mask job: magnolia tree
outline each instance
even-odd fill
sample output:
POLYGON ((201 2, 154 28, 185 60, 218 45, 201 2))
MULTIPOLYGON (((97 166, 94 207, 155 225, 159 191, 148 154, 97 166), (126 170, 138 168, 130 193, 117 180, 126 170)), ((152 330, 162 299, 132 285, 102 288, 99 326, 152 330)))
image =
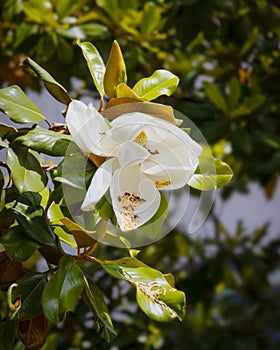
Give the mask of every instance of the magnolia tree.
MULTIPOLYGON (((178 222, 184 213, 174 219, 177 190, 188 192, 189 187, 204 191, 211 191, 228 183, 233 175, 230 166, 218 159, 214 159, 204 138, 187 117, 176 118, 178 114, 170 106, 149 102, 162 95, 172 95, 180 80, 170 72, 162 69, 155 71, 150 77, 139 80, 132 88, 127 85, 126 67, 119 45, 114 41, 106 66, 97 50, 90 42, 78 42, 100 97, 99 109, 77 100, 72 100, 66 90, 48 73, 30 58, 26 58, 23 64, 24 71, 41 79, 52 96, 67 106, 62 114, 65 118, 65 124, 54 123, 50 125, 42 113, 18 86, 10 86, 0 90, 0 108, 9 117, 3 117, 23 126, 16 126, 0 122, 0 147, 7 160, 1 161, 0 182, 1 187, 0 212, 1 247, 0 286, 7 296, 6 311, 0 330, 6 349, 12 349, 16 338, 20 339, 28 349, 37 349, 43 345, 47 334, 48 323, 53 324, 63 321, 68 311, 73 311, 80 297, 92 312, 96 331, 102 331, 105 339, 110 342, 116 335, 103 292, 88 272, 88 263, 98 266, 117 279, 125 280, 135 288, 137 303, 144 313, 153 320, 166 322, 185 318, 185 294, 175 288, 173 275, 156 270, 137 259, 138 248, 158 240, 168 233, 178 222), (123 249, 123 257, 116 260, 105 259, 96 254, 96 248, 100 243, 123 249), (28 271, 22 263, 39 251, 45 270, 28 271)), ((199 208, 203 206, 202 194, 199 208)), ((209 204, 205 216, 210 210, 209 204)))

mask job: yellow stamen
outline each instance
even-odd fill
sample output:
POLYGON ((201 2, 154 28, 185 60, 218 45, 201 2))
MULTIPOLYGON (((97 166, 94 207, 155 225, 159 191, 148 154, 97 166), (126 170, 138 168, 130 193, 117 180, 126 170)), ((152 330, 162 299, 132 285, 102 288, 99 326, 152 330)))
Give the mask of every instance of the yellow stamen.
POLYGON ((163 181, 156 181, 155 184, 158 189, 171 185, 171 181, 169 180, 165 180, 163 181))
POLYGON ((141 131, 140 134, 139 134, 135 137, 133 141, 141 146, 145 146, 147 142, 147 136, 145 132, 143 131, 141 131))

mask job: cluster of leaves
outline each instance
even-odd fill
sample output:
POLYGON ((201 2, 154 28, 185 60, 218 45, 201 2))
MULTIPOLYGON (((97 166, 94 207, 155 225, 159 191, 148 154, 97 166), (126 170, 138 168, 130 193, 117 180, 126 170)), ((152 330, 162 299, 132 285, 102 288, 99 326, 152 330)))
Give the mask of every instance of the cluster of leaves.
MULTIPOLYGON (((85 169, 79 169, 79 159, 86 158, 72 141, 65 125, 55 124, 51 127, 42 113, 18 86, 14 85, 0 90, 0 107, 9 117, 11 121, 26 126, 19 128, 0 122, 1 149, 6 153, 6 161, 1 161, 1 183, 0 242, 4 248, 1 254, 1 267, 0 284, 3 291, 7 291, 7 306, 0 325, 1 342, 5 336, 6 349, 12 349, 16 334, 29 350, 41 347, 46 338, 48 322, 58 323, 64 320, 67 311, 73 311, 80 296, 94 316, 96 330, 104 329, 104 338, 110 342, 116 335, 103 294, 97 285, 85 270, 85 263, 89 262, 98 265, 115 278, 126 281, 135 287, 138 305, 150 317, 158 321, 182 320, 185 312, 185 294, 175 289, 173 276, 169 274, 165 275, 136 259, 137 252, 129 250, 130 256, 115 260, 99 259, 93 254, 98 244, 98 238, 107 234, 107 223, 112 211, 107 205, 98 204, 96 212, 80 213, 81 218, 90 215, 92 223, 92 232, 72 220, 63 192, 62 185, 85 190, 97 168, 100 157, 90 156, 85 169), (28 271, 22 263, 31 258, 38 251, 48 267, 44 272, 28 271), (57 157, 63 157, 59 164, 44 164, 42 155, 57 157), (62 242, 78 251, 74 256, 63 249, 62 242), (48 128, 37 125, 44 122, 48 124, 48 128), (65 159, 70 147, 70 153, 66 164, 65 159)), ((139 111, 144 103, 150 114, 159 114, 174 124, 178 122, 174 117, 171 107, 148 102, 163 94, 171 95, 178 85, 178 77, 165 70, 158 70, 150 77, 140 80, 132 89, 127 85, 126 68, 118 42, 114 41, 106 67, 97 49, 90 42, 79 42, 78 44, 82 50, 96 87, 101 96, 100 109, 106 115, 112 106, 128 106, 134 101, 133 110, 139 111), (105 92, 110 99, 104 110, 105 92)), ((210 189, 222 186, 232 178, 232 172, 229 166, 219 160, 213 161, 215 170, 211 173, 197 173, 191 185, 199 189, 210 189)), ((69 105, 71 99, 64 87, 60 84, 47 72, 31 59, 27 57, 23 66, 26 72, 41 79, 50 93, 60 102, 69 105)), ((76 210, 80 208, 83 198, 80 197, 76 210)), ((120 113, 119 109, 113 109, 114 113, 120 113)))
POLYGON ((64 85, 70 87, 70 76, 82 77, 90 87, 91 81, 81 62, 79 54, 73 47, 72 43, 76 38, 94 40, 102 53, 108 53, 108 43, 117 38, 122 46, 126 48, 125 57, 130 78, 133 84, 145 75, 149 75, 158 67, 165 67, 181 77, 181 85, 174 96, 173 106, 190 116, 212 145, 217 156, 232 164, 236 175, 236 181, 226 188, 228 194, 235 189, 243 190, 250 179, 258 180, 264 187, 268 196, 272 195, 278 170, 279 158, 279 101, 278 97, 279 85, 277 77, 279 73, 279 31, 278 26, 280 14, 279 3, 273 0, 241 1, 226 1, 212 0, 205 3, 200 0, 184 1, 144 1, 134 0, 130 1, 110 0, 78 1, 51 0, 46 2, 9 0, 4 2, 2 12, 2 49, 4 54, 3 75, 8 82, 19 81, 21 73, 13 68, 18 65, 19 57, 23 54, 34 57, 40 64, 47 62, 64 85), (265 167, 262 159, 266 159, 265 167), (64 70, 68 62, 68 69, 64 70))

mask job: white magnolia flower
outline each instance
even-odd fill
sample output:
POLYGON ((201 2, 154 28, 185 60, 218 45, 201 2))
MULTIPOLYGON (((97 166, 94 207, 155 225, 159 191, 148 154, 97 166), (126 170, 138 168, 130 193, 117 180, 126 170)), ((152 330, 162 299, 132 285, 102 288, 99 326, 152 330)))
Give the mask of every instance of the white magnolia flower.
POLYGON ((158 210, 160 203, 160 189, 169 190, 177 189, 186 185, 194 173, 199 163, 198 158, 202 148, 186 133, 178 127, 158 118, 139 112, 123 114, 115 119, 110 123, 91 105, 87 106, 79 101, 72 101, 69 106, 66 118, 68 128, 75 141, 82 151, 87 154, 92 153, 99 156, 105 157, 105 161, 97 170, 88 189, 81 210, 93 210, 96 204, 109 189, 114 212, 121 229, 125 231, 139 227, 148 221, 158 210))

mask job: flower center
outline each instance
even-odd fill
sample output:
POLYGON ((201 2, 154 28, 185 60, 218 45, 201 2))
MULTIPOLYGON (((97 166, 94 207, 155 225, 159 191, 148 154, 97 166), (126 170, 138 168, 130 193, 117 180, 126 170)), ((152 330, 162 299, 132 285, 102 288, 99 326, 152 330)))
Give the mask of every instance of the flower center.
POLYGON ((135 137, 133 141, 143 147, 152 155, 158 155, 160 151, 156 150, 153 151, 148 148, 147 147, 147 143, 148 139, 146 134, 145 131, 141 131, 140 134, 139 134, 135 137))
POLYGON ((120 203, 120 211, 123 221, 123 226, 127 229, 132 229, 136 227, 139 216, 136 214, 134 212, 138 205, 144 202, 146 200, 132 193, 126 192, 124 192, 123 195, 118 197, 118 199, 120 203))

